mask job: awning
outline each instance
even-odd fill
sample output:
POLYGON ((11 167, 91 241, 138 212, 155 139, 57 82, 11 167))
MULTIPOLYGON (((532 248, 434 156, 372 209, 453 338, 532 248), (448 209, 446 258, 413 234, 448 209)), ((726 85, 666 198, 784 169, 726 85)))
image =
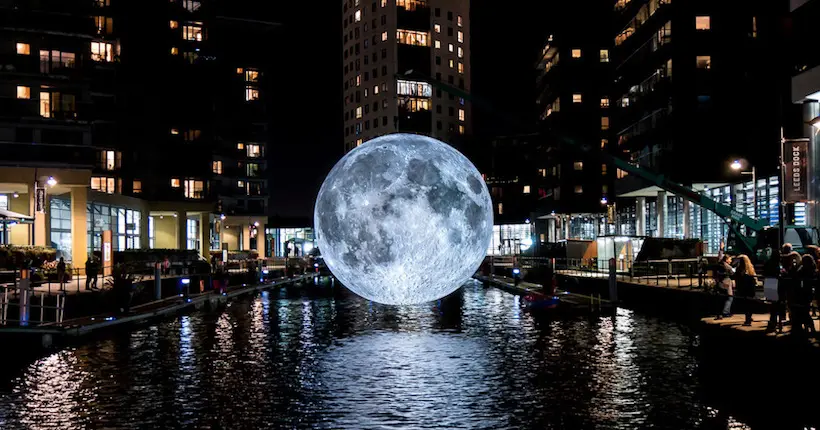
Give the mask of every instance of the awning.
POLYGON ((4 209, 0 209, 0 222, 15 221, 23 223, 29 223, 33 222, 34 218, 30 216, 4 209))

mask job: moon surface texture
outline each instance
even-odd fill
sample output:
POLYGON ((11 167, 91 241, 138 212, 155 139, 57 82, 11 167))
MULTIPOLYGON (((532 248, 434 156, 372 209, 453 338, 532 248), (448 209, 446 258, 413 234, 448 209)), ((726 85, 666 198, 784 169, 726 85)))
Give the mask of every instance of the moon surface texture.
POLYGON ((332 274, 356 294, 376 302, 395 305, 424 303, 442 298, 459 288, 476 270, 485 256, 492 236, 493 216, 491 199, 481 174, 468 159, 447 144, 425 136, 412 134, 391 134, 371 140, 348 153, 334 167, 325 180, 318 194, 314 215, 319 249, 332 274))

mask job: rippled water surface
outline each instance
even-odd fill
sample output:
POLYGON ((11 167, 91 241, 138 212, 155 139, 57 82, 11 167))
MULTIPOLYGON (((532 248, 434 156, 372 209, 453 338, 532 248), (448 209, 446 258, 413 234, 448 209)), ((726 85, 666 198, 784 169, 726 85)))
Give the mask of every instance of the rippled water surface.
MULTIPOLYGON (((704 428, 715 420, 716 411, 701 399, 696 353, 698 337, 681 325, 619 309, 615 316, 595 317, 534 318, 521 310, 518 297, 472 283, 439 303, 412 307, 386 307, 366 302, 339 288, 323 286, 267 292, 239 300, 220 310, 201 311, 149 326, 126 330, 16 366, 7 364, 0 373, 0 428, 317 428, 704 428)), ((720 416, 721 425, 742 425, 729 416, 720 416)))

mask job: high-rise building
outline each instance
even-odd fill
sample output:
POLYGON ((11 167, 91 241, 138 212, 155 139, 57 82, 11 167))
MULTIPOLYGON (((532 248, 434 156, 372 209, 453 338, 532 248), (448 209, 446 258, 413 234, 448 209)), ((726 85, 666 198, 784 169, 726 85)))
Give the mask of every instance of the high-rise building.
POLYGON ((537 64, 537 104, 542 134, 542 149, 538 167, 541 184, 538 212, 546 219, 548 241, 573 238, 588 239, 607 232, 606 205, 614 202, 613 184, 616 171, 596 157, 591 157, 578 149, 583 145, 590 148, 590 152, 613 151, 612 104, 610 97, 612 82, 612 65, 610 58, 612 43, 610 27, 612 12, 607 4, 597 1, 595 4, 571 3, 555 6, 554 11, 560 18, 554 19, 550 26, 551 34, 542 49, 537 64), (571 139, 576 145, 567 146, 562 139, 571 139))
POLYGON ((408 132, 425 134, 450 143, 471 132, 472 114, 469 101, 430 85, 429 80, 434 79, 452 87, 470 91, 470 67, 469 0, 344 0, 343 5, 343 45, 344 143, 346 152, 374 137, 394 132, 408 132))
POLYGON ((149 5, 123 0, 44 0, 37 2, 0 1, 1 42, 0 47, 0 141, 4 154, 0 159, 1 243, 53 246, 77 267, 82 267, 89 252, 100 251, 103 231, 112 231, 112 249, 155 248, 197 249, 203 255, 226 244, 229 249, 264 249, 264 240, 253 241, 264 229, 267 212, 265 161, 267 130, 265 71, 268 54, 252 48, 246 40, 265 41, 274 25, 248 15, 254 12, 231 10, 228 3, 205 0, 177 0, 149 5))
MULTIPOLYGON (((705 1, 674 2, 670 0, 615 0, 614 5, 614 46, 611 59, 615 76, 611 99, 612 121, 616 135, 611 143, 634 164, 700 190, 737 205, 739 211, 777 221, 776 196, 769 192, 777 186, 767 180, 777 167, 782 119, 780 111, 784 61, 780 61, 777 44, 778 24, 786 3, 762 0, 709 2, 705 1), (732 183, 744 182, 739 172, 728 167, 736 159, 742 160, 746 170, 755 166, 759 184, 742 185, 737 193, 729 189, 732 183), (757 201, 758 208, 752 208, 751 201, 757 201), (752 199, 753 189, 759 194, 752 199)), ((720 218, 635 177, 617 173, 619 233, 668 237, 701 237, 716 249, 725 229, 720 218)))

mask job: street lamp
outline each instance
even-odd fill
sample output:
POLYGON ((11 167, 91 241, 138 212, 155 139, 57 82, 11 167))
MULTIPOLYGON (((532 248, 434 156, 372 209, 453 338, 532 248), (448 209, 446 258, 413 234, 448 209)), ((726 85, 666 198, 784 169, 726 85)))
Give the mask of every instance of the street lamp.
POLYGON ((46 182, 49 186, 55 186, 57 183, 56 179, 52 176, 49 176, 46 182))
POLYGON ((754 218, 757 218, 757 192, 756 171, 754 166, 750 166, 751 170, 749 171, 741 171, 743 165, 749 163, 742 162, 738 158, 730 164, 731 169, 737 171, 742 175, 751 175, 752 182, 753 188, 753 197, 752 201, 754 218))

